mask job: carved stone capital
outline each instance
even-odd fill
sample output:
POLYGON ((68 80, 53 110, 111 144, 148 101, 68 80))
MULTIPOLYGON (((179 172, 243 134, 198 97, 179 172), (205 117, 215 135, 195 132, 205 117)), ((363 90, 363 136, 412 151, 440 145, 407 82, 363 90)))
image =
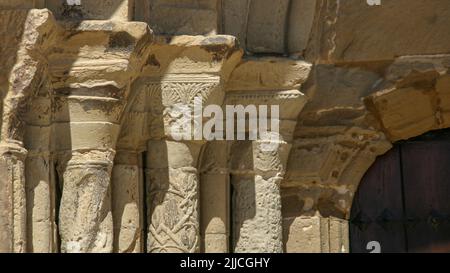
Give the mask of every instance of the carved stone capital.
POLYGON ((125 87, 137 76, 145 62, 154 35, 145 23, 135 22, 102 21, 98 20, 92 21, 86 20, 81 22, 71 21, 61 21, 61 39, 52 52, 48 57, 50 70, 53 77, 53 86, 57 89, 69 87, 74 88, 90 88, 111 85, 120 89, 125 87))
MULTIPOLYGON (((203 121, 203 117, 198 117, 194 111, 196 104, 202 112, 206 106, 213 104, 218 105, 222 105, 224 96, 220 77, 211 75, 169 75, 164 78, 156 80, 149 84, 145 88, 148 93, 148 99, 150 103, 149 116, 149 130, 152 139, 163 138, 167 138, 172 139, 177 132, 180 131, 180 127, 185 126, 188 121, 191 125, 191 130, 190 141, 195 139, 194 133, 196 119, 203 121)), ((203 129, 200 124, 199 129, 203 129)))
POLYGON ((231 170, 232 174, 245 176, 250 175, 260 175, 264 177, 284 177, 286 170, 287 163, 292 145, 283 141, 268 141, 260 140, 258 141, 236 142, 232 145, 230 154, 231 156, 231 170))

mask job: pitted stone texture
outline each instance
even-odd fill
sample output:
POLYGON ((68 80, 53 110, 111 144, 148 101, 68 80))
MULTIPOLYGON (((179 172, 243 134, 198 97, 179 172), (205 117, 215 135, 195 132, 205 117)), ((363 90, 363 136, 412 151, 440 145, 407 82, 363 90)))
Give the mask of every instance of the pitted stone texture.
POLYGON ((176 103, 190 103, 190 95, 201 94, 206 104, 280 105, 281 117, 280 127, 284 141, 293 141, 293 150, 288 163, 286 154, 260 154, 240 145, 218 165, 230 165, 236 189, 232 211, 234 215, 235 248, 241 251, 283 251, 299 252, 348 252, 346 224, 354 193, 362 176, 375 159, 391 147, 391 141, 410 138, 426 131, 450 127, 449 74, 450 60, 448 44, 449 6, 447 0, 437 0, 427 3, 417 0, 388 1, 380 6, 368 6, 365 1, 311 0, 271 1, 261 0, 183 1, 179 0, 103 1, 77 0, 81 6, 62 6, 64 1, 5 1, 0 2, 0 93, 2 97, 2 127, 0 168, 5 175, 0 178, 0 252, 50 252, 61 246, 54 246, 54 210, 58 196, 57 183, 63 186, 63 199, 59 219, 64 252, 137 252, 143 250, 142 234, 144 209, 138 198, 143 198, 141 166, 134 160, 113 159, 114 150, 139 153, 148 149, 148 166, 153 196, 159 196, 161 200, 151 199, 147 204, 157 212, 147 217, 148 223, 160 229, 149 236, 162 239, 163 243, 149 240, 149 246, 155 251, 194 252, 200 250, 202 238, 206 252, 224 252, 227 248, 226 190, 229 176, 225 167, 212 164, 211 156, 199 166, 198 161, 201 149, 185 149, 189 145, 172 143, 170 150, 146 143, 151 139, 158 141, 166 138, 177 117, 167 115, 167 110, 176 103), (135 19, 150 23, 161 36, 154 40, 146 23, 126 22, 134 11, 138 13, 135 19), (204 204, 198 208, 198 190, 207 186, 204 204), (114 206, 110 206, 110 175, 113 168, 113 198, 114 206), (45 3, 59 20, 55 21, 49 11, 29 8, 43 8, 45 3), (211 181, 221 180, 220 186, 214 189, 211 181), (260 53, 285 57, 261 57, 260 53), (60 168, 59 175, 55 175, 54 164, 60 168), (199 36, 169 36, 174 34, 187 34, 199 36), (242 59, 243 50, 252 55, 242 59), (214 33, 229 33, 237 36, 218 35, 214 33), (283 220, 284 234, 279 231, 283 220), (303 61, 305 48, 307 62, 303 61))
POLYGON ((242 253, 262 252, 277 253, 283 253, 281 201, 280 185, 285 173, 286 164, 290 149, 290 145, 285 143, 278 143, 278 148, 268 151, 265 150, 262 141, 254 141, 250 143, 242 142, 236 142, 231 149, 232 159, 232 175, 231 180, 233 187, 232 208, 233 218, 233 235, 234 251, 242 253))
POLYGON ((232 177, 232 181, 235 194, 233 196, 233 223, 234 229, 233 234, 234 240, 234 252, 239 253, 257 253, 261 252, 268 253, 278 253, 283 252, 282 235, 281 200, 279 184, 282 180, 279 178, 273 178, 265 179, 258 175, 251 177, 232 177))
POLYGON ((111 210, 111 194, 110 181, 112 166, 112 159, 113 153, 100 151, 90 151, 86 153, 82 152, 73 154, 62 170, 63 183, 63 192, 61 202, 59 224, 61 240, 61 251, 69 253, 84 253, 88 252, 101 253, 108 253, 113 251, 113 226, 111 210))
POLYGON ((290 253, 344 253, 349 251, 348 222, 345 218, 347 213, 346 204, 350 204, 353 197, 353 191, 343 186, 324 186, 316 184, 282 189, 283 234, 283 238, 285 250, 290 253))
POLYGON ((44 57, 50 49, 52 42, 55 42, 56 28, 55 22, 48 10, 32 10, 28 11, 24 10, 7 10, 5 11, 0 11, 1 17, 5 22, 2 26, 1 33, 5 33, 1 38, 6 44, 0 48, 0 56, 5 56, 5 62, 0 65, 0 88, 6 88, 3 91, 2 134, 2 141, 10 140, 23 141, 24 127, 24 117, 22 116, 26 111, 17 112, 17 109, 27 109, 31 98, 40 87, 46 76, 47 71, 44 57))
POLYGON ((143 71, 143 76, 164 78, 168 75, 175 74, 213 74, 221 75, 224 81, 226 81, 234 68, 240 61, 243 53, 239 46, 236 38, 228 35, 196 36, 181 35, 168 38, 157 36, 154 43, 151 47, 151 52, 143 71))
POLYGON ((395 141, 402 139, 406 139, 420 135, 431 130, 446 128, 450 125, 450 98, 449 94, 450 86, 450 78, 448 74, 450 66, 450 56, 446 55, 434 55, 432 56, 411 56, 398 58, 387 70, 385 82, 378 87, 378 91, 365 99, 366 104, 374 119, 379 122, 380 129, 386 133, 390 140, 395 141))

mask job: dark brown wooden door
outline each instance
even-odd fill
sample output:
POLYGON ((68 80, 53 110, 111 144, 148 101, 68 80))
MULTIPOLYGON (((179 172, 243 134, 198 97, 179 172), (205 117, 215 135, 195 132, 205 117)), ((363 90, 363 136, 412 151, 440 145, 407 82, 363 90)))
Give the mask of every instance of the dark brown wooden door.
POLYGON ((407 252, 450 252, 450 139, 420 139, 396 144, 394 148, 386 154, 380 157, 368 171, 363 179, 355 196, 351 214, 350 227, 350 236, 351 252, 362 253, 372 252, 368 249, 369 242, 375 242, 379 244, 381 251, 386 253, 407 252))

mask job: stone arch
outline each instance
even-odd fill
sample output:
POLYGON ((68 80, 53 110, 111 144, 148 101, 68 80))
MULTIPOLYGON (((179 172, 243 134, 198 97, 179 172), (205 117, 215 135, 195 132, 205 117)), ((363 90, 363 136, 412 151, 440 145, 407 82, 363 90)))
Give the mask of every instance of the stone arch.
POLYGON ((447 228, 445 218, 447 211, 447 180, 448 175, 447 166, 449 151, 449 128, 429 131, 424 134, 403 140, 393 142, 393 148, 383 155, 377 158, 364 175, 354 195, 349 225, 349 241, 351 253, 370 252, 368 242, 373 241, 379 242, 382 253, 397 252, 446 252, 446 234, 447 228))
POLYGON ((363 176, 379 155, 383 154, 391 148, 393 142, 418 136, 430 131, 450 127, 449 111, 450 99, 449 55, 435 55, 431 56, 411 56, 399 57, 378 72, 358 68, 323 65, 316 65, 314 72, 316 76, 326 83, 313 81, 306 92, 311 98, 300 116, 293 149, 288 166, 288 174, 283 184, 283 206, 285 225, 285 239, 288 251, 325 252, 348 252, 348 231, 347 224, 354 195, 363 176), (334 97, 336 93, 340 94, 339 98, 334 97), (346 80, 352 77, 352 82, 346 80))
MULTIPOLYGON (((400 140, 405 140, 422 135, 433 130, 445 129, 450 127, 450 76, 449 71, 450 65, 450 56, 409 56, 399 58, 387 69, 386 76, 386 81, 376 88, 379 90, 364 98, 365 104, 369 113, 367 118, 372 121, 373 126, 380 132, 384 134, 389 142, 393 143, 400 140)), ((363 175, 367 170, 368 168, 360 168, 363 175)))

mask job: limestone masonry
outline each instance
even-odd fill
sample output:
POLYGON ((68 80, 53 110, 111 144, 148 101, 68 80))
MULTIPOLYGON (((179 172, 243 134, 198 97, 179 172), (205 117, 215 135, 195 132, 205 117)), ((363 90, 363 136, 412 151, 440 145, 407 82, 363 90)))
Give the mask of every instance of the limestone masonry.
POLYGON ((349 252, 348 221, 353 198, 362 177, 378 156, 388 151, 394 141, 411 138, 432 130, 450 127, 450 0, 382 0, 380 5, 369 5, 365 0, 16 0, 0 0, 0 91, 1 97, 0 186, 0 252, 118 252, 122 253, 141 252, 220 252, 349 252), (195 97, 200 97, 204 105, 280 105, 280 141, 273 152, 262 149, 263 141, 175 141, 169 133, 178 116, 169 114, 169 109, 178 102, 193 107, 195 97))

